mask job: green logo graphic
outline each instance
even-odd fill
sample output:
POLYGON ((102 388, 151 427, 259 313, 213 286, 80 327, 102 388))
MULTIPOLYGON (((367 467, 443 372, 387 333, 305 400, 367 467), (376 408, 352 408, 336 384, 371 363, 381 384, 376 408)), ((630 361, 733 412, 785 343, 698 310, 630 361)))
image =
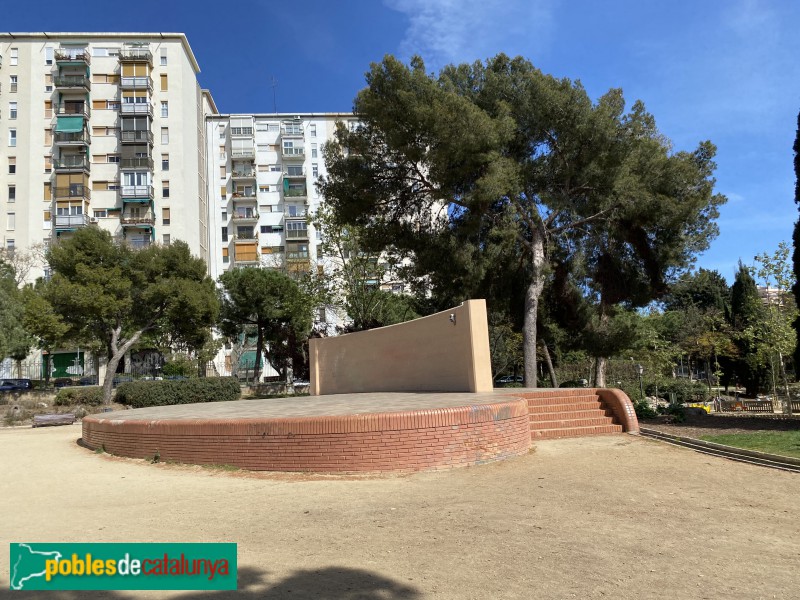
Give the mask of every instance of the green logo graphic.
POLYGON ((135 543, 11 543, 10 548, 10 589, 16 590, 237 590, 237 546, 233 543, 177 543, 157 544, 135 543))

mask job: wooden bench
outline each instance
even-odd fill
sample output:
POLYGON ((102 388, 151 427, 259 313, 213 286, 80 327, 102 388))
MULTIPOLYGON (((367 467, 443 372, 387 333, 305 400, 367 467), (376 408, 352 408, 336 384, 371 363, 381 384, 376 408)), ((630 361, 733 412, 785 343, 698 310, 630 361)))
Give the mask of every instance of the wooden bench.
POLYGON ((75 415, 71 413, 65 413, 61 414, 56 414, 34 415, 32 427, 52 426, 63 425, 72 425, 75 421, 75 415))

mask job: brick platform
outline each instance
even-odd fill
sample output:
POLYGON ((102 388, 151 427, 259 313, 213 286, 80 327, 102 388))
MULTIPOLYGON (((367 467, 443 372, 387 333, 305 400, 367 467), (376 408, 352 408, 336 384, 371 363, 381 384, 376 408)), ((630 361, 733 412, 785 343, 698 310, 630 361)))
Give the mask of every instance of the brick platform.
POLYGON ((250 470, 332 472, 362 472, 409 471, 475 465, 526 453, 530 449, 532 436, 536 438, 637 430, 638 426, 628 418, 625 395, 603 398, 609 390, 516 390, 477 394, 459 393, 391 393, 355 394, 184 405, 128 410, 83 418, 83 444, 121 456, 196 464, 228 465, 250 470), (614 427, 586 427, 565 422, 568 402, 584 410, 574 418, 601 418, 585 412, 595 408, 614 427), (544 418, 561 430, 543 434, 551 426, 540 425, 533 406, 544 406, 544 418), (558 416, 546 407, 558 404, 558 416), (592 397, 592 407, 586 406, 588 392, 592 397))

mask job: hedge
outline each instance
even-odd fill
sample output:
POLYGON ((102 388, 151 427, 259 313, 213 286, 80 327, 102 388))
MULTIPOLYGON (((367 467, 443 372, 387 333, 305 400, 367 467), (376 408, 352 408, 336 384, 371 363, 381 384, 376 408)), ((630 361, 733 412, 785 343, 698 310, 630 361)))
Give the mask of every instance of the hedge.
POLYGON ((103 404, 103 391, 102 387, 96 386, 77 387, 61 388, 56 395, 54 402, 54 406, 61 406, 81 404, 96 406, 103 404))
POLYGON ((241 396, 241 387, 237 378, 229 377, 216 377, 179 380, 148 381, 126 382, 117 387, 116 402, 136 408, 157 406, 238 400, 241 396))

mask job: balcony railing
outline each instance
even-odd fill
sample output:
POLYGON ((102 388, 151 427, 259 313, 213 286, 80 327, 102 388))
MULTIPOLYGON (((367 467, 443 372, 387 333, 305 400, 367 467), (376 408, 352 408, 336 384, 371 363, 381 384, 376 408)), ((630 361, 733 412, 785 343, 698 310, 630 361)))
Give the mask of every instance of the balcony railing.
POLYGON ((142 169, 153 170, 154 166, 154 161, 152 157, 121 157, 119 164, 121 169, 142 169))
POLYGON ((86 226, 88 222, 87 215, 83 214, 77 215, 55 215, 55 229, 81 227, 86 226))
POLYGON ((232 159, 236 160, 247 159, 251 159, 255 158, 255 148, 240 148, 235 150, 232 150, 231 155, 232 159))
POLYGON ((153 80, 149 76, 133 77, 128 77, 122 76, 120 82, 120 88, 125 89, 132 89, 134 90, 145 89, 152 92, 153 88, 153 80))
POLYGON ((289 179, 305 179, 306 175, 304 169, 299 172, 294 171, 292 172, 287 171, 283 172, 283 177, 289 179))
POLYGON ((307 228, 305 229, 285 229, 286 239, 308 239, 308 232, 307 228))
POLYGON ((153 118, 153 108, 151 103, 130 103, 122 102, 120 105, 120 113, 124 115, 147 115, 153 118))
POLYGON ((76 103, 74 104, 64 104, 55 107, 54 114, 58 116, 67 116, 65 115, 82 116, 87 119, 90 116, 89 105, 85 103, 76 103))
POLYGON ((87 90, 91 90, 91 84, 88 77, 81 75, 56 75, 53 79, 55 88, 82 88, 87 90))
POLYGON ((231 237, 235 242, 254 242, 258 240, 258 233, 255 231, 251 232, 238 232, 231 237))
POLYGON ((287 251, 285 254, 287 261, 306 261, 309 259, 309 255, 308 251, 287 251))
POLYGON ((153 226, 155 223, 155 217, 151 215, 149 216, 124 216, 119 220, 123 226, 153 226))
POLYGON ((149 49, 145 48, 128 47, 119 49, 119 62, 140 62, 147 61, 152 67, 153 56, 149 49))
POLYGON ((60 132, 56 131, 54 134, 54 140, 56 144, 65 145, 89 145, 90 141, 88 133, 84 131, 82 132, 60 132))
POLYGON ((84 155, 78 155, 76 156, 62 156, 58 158, 53 158, 52 163, 55 170, 60 171, 85 170, 89 170, 89 159, 84 155))
POLYGON ((255 211, 234 211, 231 216, 233 221, 251 221, 259 219, 259 213, 255 211))
POLYGON ((68 64, 72 63, 90 65, 91 63, 91 56, 88 50, 78 51, 62 49, 55 49, 54 56, 56 63, 64 63, 68 64))
POLYGON ((307 197, 307 190, 304 186, 304 188, 294 188, 284 189, 283 192, 284 197, 291 198, 303 198, 307 197))
POLYGON ((255 201, 257 198, 255 190, 248 192, 244 191, 240 192, 234 192, 232 195, 232 199, 235 201, 255 201))
POLYGON ((294 148, 282 147, 282 157, 290 159, 305 159, 305 148, 301 147, 292 147, 294 148))
POLYGON ((288 218, 292 218, 305 219, 309 212, 305 209, 298 209, 296 208, 293 210, 287 207, 284 211, 284 216, 288 218))
POLYGON ((123 143, 147 143, 152 146, 154 142, 154 137, 152 132, 145 130, 120 130, 120 141, 123 143))
POLYGON ((232 173, 232 179, 252 179, 256 178, 256 172, 253 168, 249 170, 234 170, 232 173))
POLYGON ((123 198, 147 198, 154 199, 154 189, 152 185, 122 185, 120 188, 120 196, 123 198))
POLYGON ((235 262, 241 264, 256 264, 260 262, 260 259, 258 253, 247 253, 241 256, 236 255, 234 258, 235 262))
POLYGON ((125 242, 128 247, 136 249, 143 249, 148 247, 152 245, 152 241, 149 239, 130 239, 125 242))
POLYGON ((77 184, 66 187, 57 187, 53 188, 53 195, 56 200, 63 199, 70 199, 81 198, 88 201, 91 197, 91 193, 89 187, 81 184, 77 184))
POLYGON ((281 130, 282 136, 295 137, 299 136, 303 136, 303 129, 302 124, 298 123, 296 124, 284 125, 281 130))

